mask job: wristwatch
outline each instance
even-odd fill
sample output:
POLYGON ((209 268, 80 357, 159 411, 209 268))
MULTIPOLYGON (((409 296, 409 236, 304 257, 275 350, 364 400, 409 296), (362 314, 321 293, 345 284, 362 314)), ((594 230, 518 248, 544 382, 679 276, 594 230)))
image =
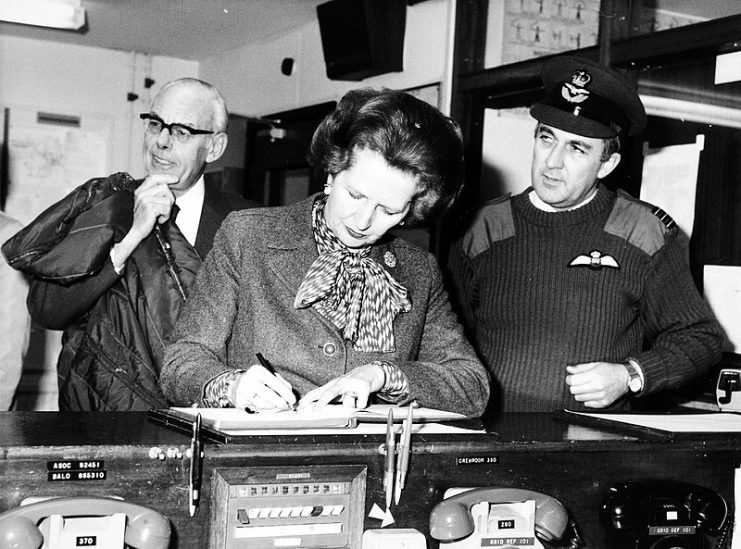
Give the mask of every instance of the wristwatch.
POLYGON ((642 372, 638 363, 633 359, 629 358, 624 364, 624 365, 628 372, 629 376, 628 387, 631 394, 636 394, 642 391, 644 383, 642 372))

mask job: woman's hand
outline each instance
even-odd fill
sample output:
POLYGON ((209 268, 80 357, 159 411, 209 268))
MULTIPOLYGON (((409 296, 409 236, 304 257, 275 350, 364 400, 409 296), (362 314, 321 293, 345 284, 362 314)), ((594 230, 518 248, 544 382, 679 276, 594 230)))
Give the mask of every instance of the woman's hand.
POLYGON ((362 408, 367 407, 370 394, 377 392, 382 388, 385 381, 385 375, 382 367, 376 364, 367 364, 358 367, 340 377, 336 378, 324 385, 309 392, 301 398, 298 404, 299 409, 310 407, 320 407, 328 404, 339 396, 343 406, 362 408))
POLYGON ((233 403, 235 407, 249 410, 255 412, 274 412, 292 409, 297 402, 291 384, 278 374, 273 374, 261 365, 256 364, 251 367, 235 381, 233 403))

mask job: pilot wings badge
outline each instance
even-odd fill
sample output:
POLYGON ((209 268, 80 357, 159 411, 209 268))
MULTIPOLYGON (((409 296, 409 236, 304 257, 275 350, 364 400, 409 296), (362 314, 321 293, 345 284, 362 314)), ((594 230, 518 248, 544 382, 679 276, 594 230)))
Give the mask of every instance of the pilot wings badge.
POLYGON ((569 265, 571 267, 585 266, 595 270, 601 269, 602 267, 619 268, 619 266, 615 258, 609 255, 603 255, 599 250, 593 250, 588 255, 582 254, 573 259, 569 265))

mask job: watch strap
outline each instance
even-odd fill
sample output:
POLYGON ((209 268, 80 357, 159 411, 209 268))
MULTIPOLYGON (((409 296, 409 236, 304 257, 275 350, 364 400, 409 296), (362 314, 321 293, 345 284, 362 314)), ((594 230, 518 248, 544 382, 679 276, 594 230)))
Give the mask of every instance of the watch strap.
POLYGON ((628 358, 624 364, 629 374, 629 384, 628 382, 629 389, 632 394, 636 394, 641 392, 645 385, 645 377, 639 363, 633 358, 628 358))

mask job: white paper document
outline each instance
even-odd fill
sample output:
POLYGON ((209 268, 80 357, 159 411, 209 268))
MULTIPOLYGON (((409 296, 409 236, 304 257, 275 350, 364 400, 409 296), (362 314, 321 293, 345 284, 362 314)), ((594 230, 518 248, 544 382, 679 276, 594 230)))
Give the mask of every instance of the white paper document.
POLYGON ((671 216, 677 224, 687 235, 691 236, 694 223, 695 201, 700 153, 704 147, 704 135, 700 134, 694 143, 675 145, 653 149, 644 144, 644 158, 641 184, 640 199, 659 207, 671 216))
POLYGON ((741 432, 741 414, 720 412, 688 414, 624 414, 592 413, 568 411, 573 414, 630 425, 662 430, 672 433, 730 433, 741 432))
MULTIPOLYGON (((243 410, 234 408, 202 408, 180 407, 170 408, 170 411, 186 419, 194 420, 200 412, 203 426, 212 428, 224 434, 240 436, 252 434, 259 435, 302 434, 382 434, 386 432, 386 421, 390 410, 397 425, 406 417, 408 408, 391 405, 376 404, 363 409, 359 409, 336 405, 327 406, 316 410, 286 411, 270 413, 249 413, 243 410)), ((414 411, 414 422, 413 433, 438 433, 477 432, 473 429, 440 423, 467 419, 462 414, 429 408, 417 407, 414 411)))
POLYGON ((741 353, 741 267, 735 266, 705 265, 703 279, 704 296, 725 332, 726 339, 723 351, 741 353))

